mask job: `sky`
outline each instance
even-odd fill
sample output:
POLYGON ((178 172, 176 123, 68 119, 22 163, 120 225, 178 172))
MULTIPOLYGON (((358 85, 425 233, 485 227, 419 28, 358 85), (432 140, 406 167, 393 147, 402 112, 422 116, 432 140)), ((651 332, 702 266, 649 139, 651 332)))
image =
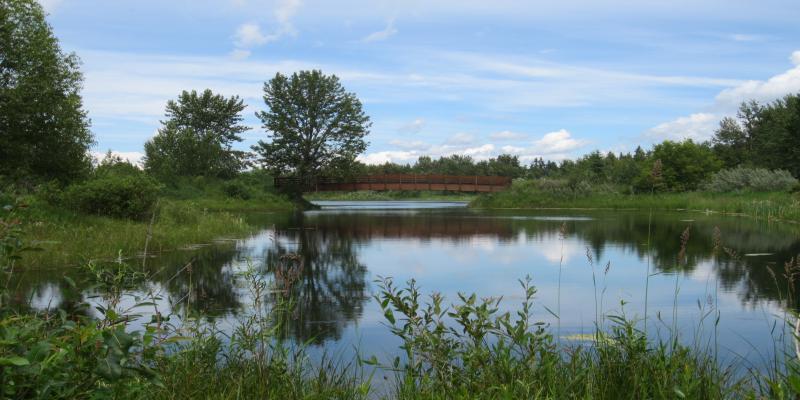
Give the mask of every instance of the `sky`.
POLYGON ((41 0, 63 49, 80 56, 85 77, 83 96, 96 139, 95 153, 111 150, 134 161, 141 160, 144 143, 158 131, 167 100, 175 99, 182 90, 212 90, 227 96, 238 95, 246 102, 245 123, 252 128, 235 147, 246 150, 259 140, 270 140, 254 113, 264 108, 262 84, 279 72, 286 74, 314 68, 339 77, 347 90, 357 94, 372 122, 368 149, 359 159, 367 163, 414 162, 419 156, 468 155, 479 160, 505 153, 516 155, 526 164, 538 156, 550 161, 578 157, 594 150, 626 152, 668 139, 709 140, 722 117, 735 115, 740 102, 752 99, 767 103, 800 89, 800 0, 576 0, 547 1, 469 0, 341 1, 283 0, 41 0))

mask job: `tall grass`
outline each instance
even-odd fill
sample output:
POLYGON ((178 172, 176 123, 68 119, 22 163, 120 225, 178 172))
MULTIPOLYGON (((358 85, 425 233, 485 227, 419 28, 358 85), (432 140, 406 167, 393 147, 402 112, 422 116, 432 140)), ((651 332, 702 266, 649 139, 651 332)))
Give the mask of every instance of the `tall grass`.
POLYGON ((441 296, 434 293, 426 303, 413 280, 405 288, 397 288, 389 278, 379 282, 381 291, 378 297, 386 314, 391 331, 403 341, 404 359, 397 358, 383 367, 396 373, 397 384, 390 397, 402 399, 499 398, 598 398, 605 399, 678 398, 704 399, 735 398, 758 395, 757 391, 744 380, 735 378, 731 369, 719 367, 709 353, 692 349, 672 342, 652 342, 625 314, 609 315, 610 328, 597 334, 590 344, 558 345, 545 325, 535 322, 532 313, 536 291, 529 278, 521 281, 524 300, 516 314, 499 312, 499 299, 478 299, 473 295, 460 295, 457 303, 448 307, 441 296))
POLYGON ((61 267, 67 265, 75 265, 91 260, 110 260, 120 256, 131 257, 139 255, 146 246, 149 254, 175 249, 191 244, 207 243, 215 239, 226 236, 238 237, 254 231, 257 227, 251 225, 240 215, 225 211, 212 211, 195 202, 189 201, 161 200, 150 219, 140 221, 87 215, 52 207, 33 198, 23 199, 29 204, 28 211, 23 217, 26 221, 25 239, 36 243, 43 251, 29 254, 21 262, 25 265, 33 265, 41 267, 61 267))
POLYGON ((695 192, 646 194, 628 194, 621 190, 606 190, 582 192, 579 196, 545 190, 535 185, 515 182, 510 189, 503 192, 482 195, 471 202, 469 206, 477 208, 515 209, 561 208, 604 209, 673 210, 686 210, 741 215, 770 220, 781 220, 800 222, 800 194, 784 192, 737 192, 729 193, 695 192))

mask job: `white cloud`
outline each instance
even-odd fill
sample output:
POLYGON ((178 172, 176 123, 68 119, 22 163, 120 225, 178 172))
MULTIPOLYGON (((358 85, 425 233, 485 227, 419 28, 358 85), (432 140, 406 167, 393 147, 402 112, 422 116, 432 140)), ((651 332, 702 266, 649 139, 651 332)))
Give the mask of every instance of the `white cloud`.
POLYGON ((696 113, 686 117, 681 117, 671 121, 660 124, 650 129, 646 132, 646 136, 662 140, 666 139, 677 140, 691 139, 697 141, 704 141, 708 139, 712 136, 720 118, 716 115, 708 113, 696 113))
POLYGON ((564 129, 546 134, 540 139, 535 141, 533 145, 537 148, 539 153, 544 154, 562 153, 575 150, 586 145, 587 141, 572 138, 571 133, 564 129))
POLYGON ((710 107, 714 112, 701 112, 678 118, 658 125, 644 132, 645 136, 659 140, 668 139, 678 140, 689 138, 702 141, 712 137, 720 119, 725 116, 734 115, 742 102, 753 100, 764 103, 776 100, 788 94, 800 92, 800 51, 796 51, 789 57, 794 67, 784 72, 771 77, 764 81, 756 80, 747 81, 721 91, 715 98, 714 104, 710 107))
POLYGON ((276 9, 275 14, 276 19, 282 26, 282 30, 291 31, 295 30, 291 24, 290 19, 294 16, 301 5, 301 0, 282 0, 276 9))
POLYGON ((422 141, 417 140, 411 141, 406 141, 395 139, 388 142, 392 145, 405 150, 424 150, 432 148, 430 144, 422 141))
MULTIPOLYGON (((121 158, 130 162, 135 165, 140 166, 142 165, 142 161, 144 157, 144 154, 140 152, 125 152, 111 151, 113 155, 121 158)), ((95 161, 98 162, 102 161, 106 156, 106 152, 92 152, 91 154, 95 161)))
POLYGON ((466 155, 478 160, 486 159, 491 157, 495 152, 495 146, 492 144, 485 144, 480 146, 467 148, 460 151, 456 151, 451 153, 450 155, 457 154, 466 155))
POLYGON ((263 34, 259 25, 254 23, 246 23, 239 26, 234 36, 234 44, 238 47, 243 48, 247 48, 265 44, 278 38, 274 35, 265 35, 263 34))
POLYGON ((523 163, 528 163, 537 158, 541 158, 549 160, 562 160, 574 156, 572 152, 586 145, 587 141, 573 138, 569 131, 563 130, 547 133, 527 147, 506 145, 499 148, 492 143, 474 144, 475 140, 470 134, 458 133, 452 136, 441 145, 430 145, 421 141, 412 141, 392 140, 389 144, 400 149, 370 153, 360 157, 360 161, 370 164, 381 164, 386 162, 405 163, 415 162, 419 156, 430 156, 434 158, 458 154, 472 157, 476 161, 484 160, 495 157, 501 154, 509 154, 518 156, 523 163))
POLYGON ((451 136, 447 139, 445 143, 449 145, 463 145, 470 144, 474 142, 474 136, 468 133, 459 132, 451 136))
POLYGON ((489 135, 489 139, 497 141, 512 141, 523 140, 527 138, 527 135, 520 133, 514 132, 507 130, 496 132, 489 135))
MULTIPOLYGON (((247 58, 251 53, 246 49, 267 44, 278 40, 287 35, 291 36, 296 34, 296 30, 291 20, 296 13, 301 4, 301 0, 281 0, 275 10, 273 15, 278 27, 268 34, 263 33, 259 24, 255 23, 246 23, 239 26, 234 35, 234 44, 237 48, 230 54, 234 57, 240 59, 247 58)), ((235 2, 236 5, 242 6, 246 3, 240 0, 235 2)))
POLYGON ((235 60, 243 60, 247 58, 251 55, 251 51, 250 50, 238 49, 234 49, 230 54, 231 58, 235 60))
POLYGON ((425 120, 421 118, 417 118, 411 122, 403 125, 399 129, 399 131, 409 133, 419 133, 425 125, 425 120))
POLYGON ((763 39, 763 37, 759 35, 735 33, 737 34, 734 34, 730 35, 730 39, 735 40, 733 41, 745 42, 758 41, 763 39))
POLYGON ((394 35, 399 33, 394 24, 394 18, 388 20, 386 27, 382 30, 374 32, 368 35, 361 40, 367 42, 372 42, 385 40, 394 35))
POLYGON ((738 107, 741 102, 749 100, 756 100, 762 102, 766 102, 774 100, 787 94, 800 92, 800 51, 794 51, 790 57, 794 67, 783 73, 774 76, 764 81, 753 80, 745 82, 732 88, 723 90, 716 98, 716 105, 727 108, 733 108, 738 107))
POLYGON ((419 155, 416 151, 381 151, 381 152, 359 155, 356 159, 364 163, 372 165, 383 164, 388 162, 399 163, 407 163, 416 161, 419 155))
POLYGON ((43 7, 46 12, 51 13, 62 3, 62 0, 39 0, 40 5, 43 7))

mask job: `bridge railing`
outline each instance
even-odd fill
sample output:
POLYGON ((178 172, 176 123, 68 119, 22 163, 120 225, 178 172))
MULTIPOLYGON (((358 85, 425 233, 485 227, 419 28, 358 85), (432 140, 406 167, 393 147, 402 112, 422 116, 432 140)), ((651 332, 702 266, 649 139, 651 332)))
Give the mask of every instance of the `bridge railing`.
POLYGON ((295 188, 299 187, 304 191, 386 190, 424 190, 478 192, 484 192, 499 191, 511 184, 511 178, 499 176, 420 174, 382 174, 380 175, 364 175, 345 178, 320 177, 316 179, 308 179, 302 180, 296 177, 275 177, 274 182, 276 188, 295 188))

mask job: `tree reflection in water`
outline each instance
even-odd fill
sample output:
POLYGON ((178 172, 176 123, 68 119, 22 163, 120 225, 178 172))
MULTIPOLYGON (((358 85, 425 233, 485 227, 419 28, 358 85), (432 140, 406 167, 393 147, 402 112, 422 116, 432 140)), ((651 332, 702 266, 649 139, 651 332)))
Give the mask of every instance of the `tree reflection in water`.
POLYGON ((287 255, 296 254, 299 274, 289 289, 291 293, 289 297, 295 302, 292 315, 285 319, 285 333, 299 340, 306 342, 320 343, 328 339, 340 339, 344 326, 360 317, 365 303, 368 299, 366 276, 367 267, 358 260, 357 247, 352 237, 343 235, 337 235, 323 229, 315 229, 305 224, 305 218, 301 214, 293 222, 291 229, 284 229, 277 231, 274 246, 268 248, 263 258, 264 262, 261 268, 272 277, 284 276, 277 271, 287 270, 287 255))
MULTIPOLYGON (((264 277, 281 285, 287 278, 287 254, 297 254, 294 282, 289 288, 295 303, 294 313, 285 316, 285 336, 317 344, 341 338, 344 329, 363 314, 369 295, 367 267, 359 258, 360 249, 378 239, 432 241, 443 240, 467 247, 475 237, 524 246, 526 242, 557 243, 561 224, 567 225, 567 238, 581 243, 591 249, 595 259, 601 259, 610 246, 639 257, 643 266, 646 257, 651 257, 656 272, 690 275, 699 269, 715 274, 721 289, 735 293, 744 304, 754 305, 761 301, 778 301, 785 298, 788 283, 783 273, 783 263, 800 254, 800 241, 795 227, 765 223, 744 218, 709 216, 698 214, 652 213, 618 212, 477 212, 468 210, 430 211, 311 212, 293 215, 280 214, 267 222, 274 225, 274 237, 268 239, 266 233, 244 242, 230 242, 184 251, 165 253, 147 262, 152 277, 138 289, 142 292, 155 287, 162 291, 174 306, 174 313, 198 315, 213 320, 234 316, 251 304, 237 274, 250 259, 264 277), (684 263, 676 260, 681 246, 680 235, 688 226, 690 234, 684 263), (715 246, 716 236, 731 251, 720 251, 720 246, 715 246), (649 230, 651 246, 646 245, 649 230), (770 255, 753 257, 754 253, 770 255), (191 270, 183 269, 190 262, 191 270)), ((31 269, 18 273, 10 284, 20 307, 57 307, 81 312, 79 305, 90 289, 79 268, 31 269), (76 289, 64 283, 63 275, 69 275, 77 284, 76 289)))

